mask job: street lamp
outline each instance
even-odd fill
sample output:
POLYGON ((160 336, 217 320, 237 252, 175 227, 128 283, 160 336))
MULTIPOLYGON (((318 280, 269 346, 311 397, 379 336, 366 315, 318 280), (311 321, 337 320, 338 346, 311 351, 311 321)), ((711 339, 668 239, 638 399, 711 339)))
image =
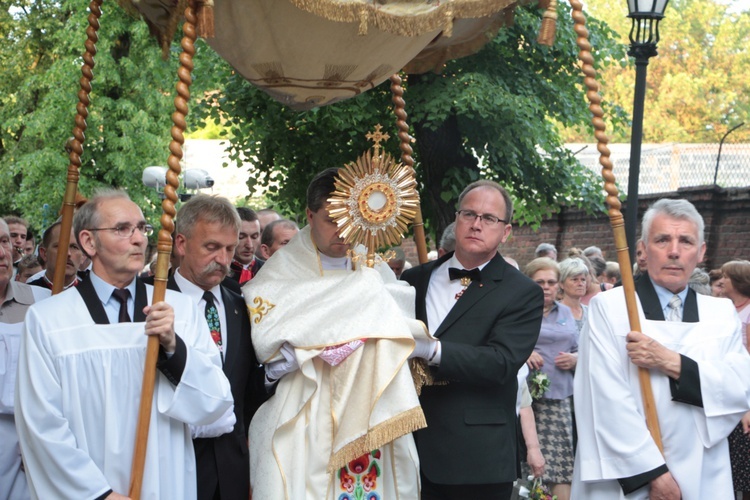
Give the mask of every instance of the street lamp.
POLYGON ((658 22, 664 17, 664 11, 669 0, 628 0, 629 16, 632 20, 632 26, 629 36, 631 44, 627 54, 635 58, 636 74, 631 141, 630 164, 625 226, 631 261, 633 261, 635 250, 635 237, 637 224, 638 202, 638 186, 640 166, 643 125, 643 116, 646 85, 647 66, 650 58, 657 55, 657 44, 659 40, 658 22))

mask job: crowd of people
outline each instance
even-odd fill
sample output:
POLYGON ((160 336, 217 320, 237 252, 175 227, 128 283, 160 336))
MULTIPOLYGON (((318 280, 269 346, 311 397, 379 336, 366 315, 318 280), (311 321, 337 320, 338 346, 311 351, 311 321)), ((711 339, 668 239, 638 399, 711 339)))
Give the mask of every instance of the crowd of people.
POLYGON ((533 260, 521 264, 501 251, 512 230, 513 201, 502 185, 480 180, 465 187, 458 200, 455 221, 445 229, 431 262, 411 265, 400 247, 383 254, 372 269, 341 236, 328 208, 338 169, 327 169, 308 184, 304 228, 269 208, 255 212, 218 196, 196 195, 178 208, 166 298, 153 304, 154 266, 147 263, 148 237, 154 229, 123 190, 100 190, 75 211, 61 293, 51 297, 62 223, 55 220, 35 241, 22 217, 0 218, 0 357, 0 499, 53 498, 128 499, 147 336, 158 338, 159 354, 142 492, 143 498, 206 499, 417 499, 510 498, 528 491, 532 477, 558 499, 661 499, 750 498, 750 261, 737 259, 707 273, 699 267, 706 250, 702 217, 687 200, 659 200, 645 213, 633 271, 641 332, 631 328, 619 266, 594 246, 569 249, 562 258, 553 244, 541 243, 533 260), (659 419, 657 433, 645 421, 652 407, 659 419), (644 374, 653 399, 644 403, 644 374))

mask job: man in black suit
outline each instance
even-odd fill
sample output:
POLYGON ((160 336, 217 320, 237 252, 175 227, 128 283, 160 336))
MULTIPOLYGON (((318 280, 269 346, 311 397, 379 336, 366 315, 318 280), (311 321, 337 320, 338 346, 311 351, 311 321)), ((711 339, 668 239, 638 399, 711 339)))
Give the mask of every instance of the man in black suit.
POLYGON ((478 181, 466 187, 459 197, 456 219, 456 250, 437 260, 403 272, 402 278, 416 288, 416 313, 438 340, 417 342, 414 356, 427 360, 437 384, 423 388, 420 400, 429 427, 415 433, 422 474, 422 500, 472 498, 505 499, 510 498, 513 482, 517 476, 516 447, 517 432, 515 407, 517 387, 517 373, 533 350, 540 330, 544 295, 538 286, 505 261, 498 251, 498 246, 506 241, 511 231, 512 202, 506 190, 495 182, 478 181))
POLYGON ((180 265, 168 282, 168 287, 189 295, 201 310, 205 311, 211 334, 222 356, 224 372, 230 383, 234 400, 234 414, 236 421, 233 426, 223 419, 211 425, 194 428, 193 432, 197 466, 198 500, 222 499, 248 500, 249 495, 249 459, 247 443, 247 427, 257 404, 263 400, 266 393, 263 383, 263 368, 259 366, 251 343, 250 326, 246 305, 242 297, 222 284, 229 271, 240 231, 240 219, 233 205, 226 198, 197 195, 181 206, 177 216, 177 232, 174 243, 180 265))

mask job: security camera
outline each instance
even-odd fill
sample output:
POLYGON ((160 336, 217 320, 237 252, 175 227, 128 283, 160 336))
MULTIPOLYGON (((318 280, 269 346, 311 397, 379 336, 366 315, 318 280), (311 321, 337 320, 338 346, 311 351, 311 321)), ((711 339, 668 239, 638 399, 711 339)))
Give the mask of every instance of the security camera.
POLYGON ((151 166, 144 169, 142 177, 142 182, 148 187, 156 188, 158 190, 166 185, 166 175, 167 167, 159 166, 151 166))
POLYGON ((184 172, 184 185, 186 189, 192 189, 211 188, 215 182, 210 176, 206 170, 200 169, 191 169, 184 172))

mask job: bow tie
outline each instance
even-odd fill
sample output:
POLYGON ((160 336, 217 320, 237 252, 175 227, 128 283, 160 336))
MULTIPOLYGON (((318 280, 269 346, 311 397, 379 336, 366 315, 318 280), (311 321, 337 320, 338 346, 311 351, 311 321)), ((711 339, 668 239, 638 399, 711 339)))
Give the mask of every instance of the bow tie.
POLYGON ((449 268, 449 277, 451 281, 462 278, 467 277, 471 279, 471 281, 481 281, 481 271, 477 268, 472 269, 470 270, 454 268, 449 268))

